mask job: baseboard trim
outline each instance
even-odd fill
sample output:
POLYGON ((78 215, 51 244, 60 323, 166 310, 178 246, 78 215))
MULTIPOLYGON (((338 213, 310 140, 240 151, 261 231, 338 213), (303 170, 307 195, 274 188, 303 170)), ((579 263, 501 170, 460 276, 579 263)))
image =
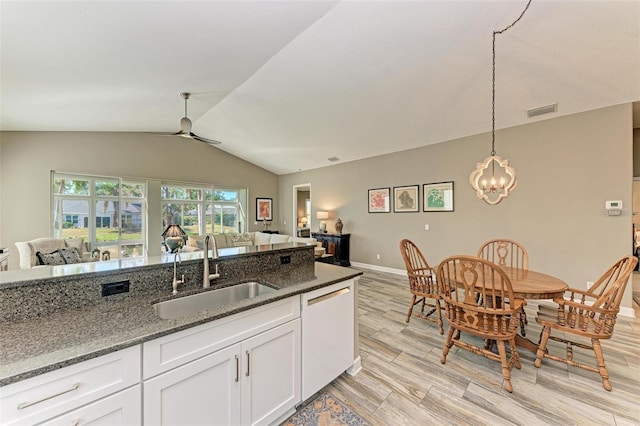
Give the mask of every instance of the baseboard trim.
POLYGON ((635 311, 633 308, 625 307, 621 307, 619 313, 620 316, 630 317, 632 318, 636 318, 635 311))
POLYGON ((385 267, 380 266, 356 262, 351 262, 351 265, 355 267, 373 270, 376 271, 389 273, 398 275, 402 275, 406 276, 406 270, 402 269, 398 269, 385 267))

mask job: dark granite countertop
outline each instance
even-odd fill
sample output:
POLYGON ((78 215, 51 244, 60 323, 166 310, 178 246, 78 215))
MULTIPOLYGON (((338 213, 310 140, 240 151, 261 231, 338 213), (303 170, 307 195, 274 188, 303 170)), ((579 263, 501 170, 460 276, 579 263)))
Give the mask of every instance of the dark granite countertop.
POLYGON ((319 288, 361 275, 360 271, 315 262, 315 278, 294 284, 273 282, 269 283, 279 287, 278 291, 173 320, 164 320, 157 316, 152 305, 155 301, 167 296, 166 292, 130 298, 100 305, 54 313, 43 317, 18 321, 5 321, 0 326, 0 387, 134 345, 259 306, 319 288))

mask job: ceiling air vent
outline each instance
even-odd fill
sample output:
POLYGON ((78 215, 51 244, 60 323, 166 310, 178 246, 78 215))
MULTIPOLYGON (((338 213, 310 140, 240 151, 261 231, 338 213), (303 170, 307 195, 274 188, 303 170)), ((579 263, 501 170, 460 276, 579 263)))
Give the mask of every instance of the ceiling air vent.
POLYGON ((527 110, 527 116, 530 118, 541 115, 557 111, 557 103, 556 103, 549 105, 531 109, 527 110))

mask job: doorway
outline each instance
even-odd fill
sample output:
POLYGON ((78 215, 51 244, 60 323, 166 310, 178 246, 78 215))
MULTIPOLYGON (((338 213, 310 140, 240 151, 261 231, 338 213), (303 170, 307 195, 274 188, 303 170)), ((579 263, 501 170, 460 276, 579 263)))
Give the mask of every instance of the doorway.
POLYGON ((293 229, 292 235, 300 237, 310 237, 311 224, 311 186, 310 182, 305 184, 293 185, 293 219, 292 223, 293 229))

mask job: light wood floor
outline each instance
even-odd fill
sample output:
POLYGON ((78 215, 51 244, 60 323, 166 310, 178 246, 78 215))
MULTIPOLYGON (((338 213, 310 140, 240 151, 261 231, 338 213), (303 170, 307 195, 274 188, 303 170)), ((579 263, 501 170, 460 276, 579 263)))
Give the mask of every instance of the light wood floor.
MULTIPOLYGON (((410 296, 406 277, 364 270, 359 287, 359 311, 360 345, 363 368, 355 377, 344 374, 324 388, 351 406, 373 425, 415 425, 452 424, 495 425, 512 424, 531 425, 546 424, 569 425, 640 425, 640 319, 619 317, 613 338, 603 341, 604 354, 613 388, 611 392, 605 391, 597 374, 546 359, 539 370, 533 364, 535 354, 520 349, 522 368, 512 370, 513 393, 509 394, 504 387, 499 363, 453 347, 444 366, 440 362, 444 337, 438 334, 436 324, 413 317, 408 325, 405 321, 410 296)), ((540 328, 535 321, 536 306, 531 303, 526 307, 529 320, 527 336, 537 342, 540 328)), ((583 350, 575 348, 575 359, 591 362, 583 350)), ((550 343, 551 350, 561 348, 550 343)))

